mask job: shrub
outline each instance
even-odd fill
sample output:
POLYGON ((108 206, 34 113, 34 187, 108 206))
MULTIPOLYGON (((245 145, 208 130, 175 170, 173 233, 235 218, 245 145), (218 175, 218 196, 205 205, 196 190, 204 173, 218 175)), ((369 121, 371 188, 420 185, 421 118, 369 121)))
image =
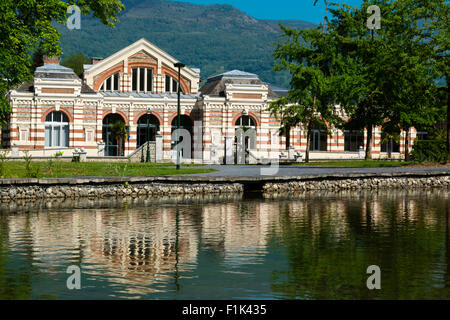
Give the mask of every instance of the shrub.
POLYGON ((442 139, 438 139, 434 140, 416 140, 413 147, 411 157, 413 161, 420 162, 428 161, 431 162, 446 162, 448 159, 448 155, 446 149, 446 141, 442 139))
POLYGON ((24 151, 24 155, 25 154, 23 158, 25 161, 26 177, 33 178, 39 178, 41 174, 41 169, 39 165, 35 167, 32 164, 32 155, 28 152, 30 151, 24 151))

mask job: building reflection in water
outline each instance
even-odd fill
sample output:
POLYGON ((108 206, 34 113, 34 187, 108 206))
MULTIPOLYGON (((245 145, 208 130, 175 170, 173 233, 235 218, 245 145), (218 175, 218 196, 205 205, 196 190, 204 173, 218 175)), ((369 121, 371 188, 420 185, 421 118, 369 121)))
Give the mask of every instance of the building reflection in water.
MULTIPOLYGON (((216 255, 218 264, 226 265, 229 270, 238 269, 243 265, 264 265, 274 246, 282 247, 289 270, 272 270, 273 280, 269 289, 275 297, 294 298, 339 298, 339 294, 356 293, 361 298, 372 298, 363 290, 354 288, 366 276, 354 277, 351 273, 361 273, 361 268, 372 261, 382 264, 389 270, 398 263, 424 275, 417 282, 449 284, 450 232, 448 212, 448 192, 398 192, 352 192, 279 195, 272 194, 261 200, 243 200, 241 195, 204 198, 191 198, 177 197, 154 199, 87 200, 75 203, 68 201, 42 202, 38 204, 1 204, 0 209, 7 232, 7 242, 11 251, 26 244, 31 252, 33 267, 44 273, 61 272, 61 268, 73 264, 81 265, 88 281, 101 277, 117 288, 116 296, 139 297, 154 293, 180 290, 183 283, 193 277, 200 263, 199 253, 204 251, 216 255), (330 290, 329 286, 344 280, 346 276, 354 278, 343 288, 330 290), (417 250, 422 246, 423 255, 419 261, 407 250, 417 250), (393 239, 400 239, 392 246, 393 239)), ((386 289, 386 296, 394 293, 386 289)))

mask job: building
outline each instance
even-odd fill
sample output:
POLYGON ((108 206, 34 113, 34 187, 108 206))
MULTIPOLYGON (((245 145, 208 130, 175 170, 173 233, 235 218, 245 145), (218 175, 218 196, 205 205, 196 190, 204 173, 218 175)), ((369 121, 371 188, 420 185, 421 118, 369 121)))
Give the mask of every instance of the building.
MULTIPOLYGON (((20 156, 20 151, 29 150, 34 157, 49 157, 60 151, 64 152, 64 156, 71 156, 75 149, 84 148, 88 157, 129 156, 142 161, 149 135, 152 160, 169 161, 175 159, 173 150, 177 136, 173 134, 177 124, 177 89, 181 85, 181 124, 183 140, 183 160, 210 163, 256 162, 265 159, 291 158, 297 153, 304 154, 306 146, 306 132, 301 127, 293 128, 288 135, 280 135, 280 124, 267 109, 271 101, 286 94, 287 90, 261 81, 257 75, 236 70, 210 77, 201 88, 200 69, 186 67, 181 69, 181 84, 178 83, 178 70, 173 66, 178 61, 145 39, 141 39, 105 59, 94 58, 91 65, 85 65, 83 79, 79 78, 71 69, 61 66, 57 58, 46 59, 45 64, 37 69, 33 80, 7 93, 12 109, 8 123, 2 130, 2 146, 13 150, 13 156, 20 156), (127 133, 118 136, 118 122, 127 133)), ((365 140, 365 131, 341 131, 334 128, 329 136, 324 129, 318 127, 313 130, 310 159, 356 159, 360 157, 359 151, 365 140)), ((381 136, 380 128, 374 128, 373 158, 387 157, 387 147, 391 148, 394 157, 401 158, 404 148, 402 144, 380 144, 381 136)), ((412 129, 411 144, 417 134, 412 129)))

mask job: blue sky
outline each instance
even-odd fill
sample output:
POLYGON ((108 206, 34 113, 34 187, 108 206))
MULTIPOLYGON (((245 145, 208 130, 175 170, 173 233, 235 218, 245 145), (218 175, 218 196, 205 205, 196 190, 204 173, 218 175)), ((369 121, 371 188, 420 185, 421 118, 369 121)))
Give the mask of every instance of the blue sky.
MULTIPOLYGON (((323 19, 325 8, 323 0, 319 0, 317 6, 313 6, 314 0, 230 0, 174 0, 177 1, 188 2, 207 5, 212 4, 230 4, 252 16, 259 19, 273 19, 277 20, 292 19, 302 20, 311 22, 320 23, 323 19)), ((359 6, 362 2, 362 0, 332 0, 331 2, 345 3, 354 6, 359 6)))

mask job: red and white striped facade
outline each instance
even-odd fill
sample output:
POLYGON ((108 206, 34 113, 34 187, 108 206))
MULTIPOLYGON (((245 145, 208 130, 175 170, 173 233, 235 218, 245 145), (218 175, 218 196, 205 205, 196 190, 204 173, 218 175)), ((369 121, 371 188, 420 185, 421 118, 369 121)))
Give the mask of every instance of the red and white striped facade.
MULTIPOLYGON (((71 155, 71 149, 83 147, 88 152, 88 156, 98 156, 98 145, 102 140, 103 120, 110 114, 119 114, 129 127, 129 138, 125 144, 125 156, 130 154, 137 149, 137 125, 140 117, 146 114, 148 108, 158 120, 163 144, 163 160, 170 160, 172 156, 171 147, 172 120, 177 116, 177 95, 173 92, 167 92, 166 80, 168 75, 173 79, 178 79, 178 71, 173 65, 178 61, 146 40, 142 39, 107 58, 85 67, 84 80, 77 77, 59 78, 52 77, 52 69, 47 66, 39 69, 44 76, 36 77, 31 85, 10 91, 8 95, 12 108, 8 125, 2 129, 2 142, 4 147, 18 146, 20 150, 29 150, 35 156, 51 156, 57 151, 64 151, 65 155, 71 155), (53 111, 62 111, 69 120, 68 147, 46 147, 45 122, 46 116, 53 111), (152 78, 150 85, 140 92, 134 92, 132 86, 133 68, 145 68, 152 78), (118 75, 118 88, 114 91, 114 84, 107 90, 105 84, 113 75, 118 75)), ((227 136, 234 140, 237 120, 244 114, 250 116, 256 124, 256 149, 251 151, 259 158, 278 158, 282 152, 287 153, 286 137, 280 135, 280 124, 268 110, 269 102, 275 98, 266 83, 253 84, 239 83, 239 79, 247 73, 242 73, 233 80, 233 73, 228 74, 233 81, 227 82, 222 95, 204 93, 200 87, 200 71, 185 66, 181 71, 181 85, 183 93, 181 101, 181 113, 189 117, 194 125, 194 142, 202 141, 199 152, 194 154, 197 159, 206 163, 211 162, 211 145, 215 146, 218 160, 225 156, 225 141, 227 136)), ((310 159, 346 159, 359 158, 358 152, 344 151, 344 132, 333 128, 332 135, 327 137, 326 151, 311 151, 310 159)), ((306 133, 302 127, 291 129, 289 144, 304 155, 306 147, 306 133)), ((373 158, 384 158, 388 154, 380 152, 381 128, 374 128, 373 158)), ((399 152, 392 155, 398 158, 403 157, 404 147, 402 137, 399 152)), ((414 141, 416 131, 412 130, 410 137, 410 144, 414 141)), ((68 71, 62 67, 58 69, 63 73, 68 71)), ((144 76, 145 86, 149 83, 144 76)))

